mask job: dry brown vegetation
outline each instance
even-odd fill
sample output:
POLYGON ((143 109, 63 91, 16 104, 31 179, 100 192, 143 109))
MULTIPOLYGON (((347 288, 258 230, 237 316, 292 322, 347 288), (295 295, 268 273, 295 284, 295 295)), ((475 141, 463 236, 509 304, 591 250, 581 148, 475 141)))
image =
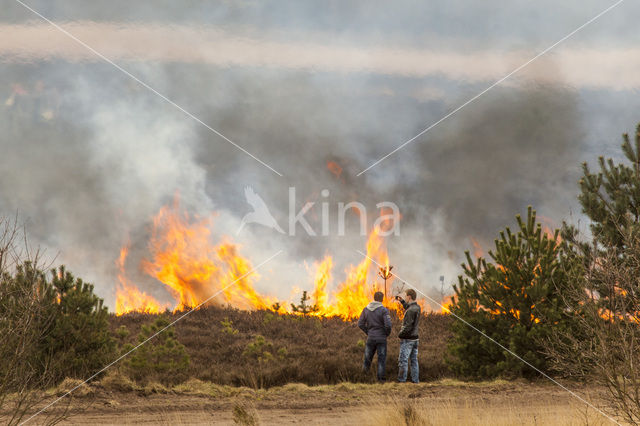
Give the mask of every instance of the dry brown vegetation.
MULTIPOLYGON (((365 336, 357 327, 355 321, 344 321, 338 318, 307 317, 294 315, 278 315, 268 311, 244 311, 228 308, 208 307, 194 311, 175 325, 176 339, 184 345, 191 360, 189 377, 218 384, 255 387, 269 387, 294 382, 312 385, 337 383, 345 381, 360 382, 374 380, 373 372, 369 375, 362 375, 361 370, 365 336)), ((451 375, 444 361, 451 317, 439 314, 426 314, 420 324, 420 377, 422 381, 436 380, 451 375)), ((122 316, 111 316, 111 326, 114 331, 124 324, 130 331, 128 340, 133 342, 142 325, 151 322, 157 316, 149 314, 132 313, 122 316)), ((387 378, 392 381, 397 374, 397 362, 399 341, 393 334, 389 339, 387 362, 387 378)), ((399 330, 399 319, 394 317, 394 330, 399 330)), ((170 320, 177 318, 182 313, 168 314, 170 320)))
MULTIPOLYGON (((194 379, 169 388, 156 384, 140 386, 113 371, 99 381, 81 387, 72 403, 67 424, 197 424, 326 424, 348 425, 355 424, 386 425, 448 425, 453 424, 476 425, 551 425, 556 424, 579 425, 600 425, 609 424, 605 418, 582 404, 560 388, 548 382, 532 383, 520 380, 467 383, 448 379, 418 385, 391 383, 382 384, 352 383, 312 386, 296 383, 264 389, 219 385, 194 379)), ((595 403, 600 396, 591 386, 576 385, 572 388, 595 403)), ((77 385, 76 381, 69 381, 47 392, 50 397, 63 394, 68 387, 77 385)))

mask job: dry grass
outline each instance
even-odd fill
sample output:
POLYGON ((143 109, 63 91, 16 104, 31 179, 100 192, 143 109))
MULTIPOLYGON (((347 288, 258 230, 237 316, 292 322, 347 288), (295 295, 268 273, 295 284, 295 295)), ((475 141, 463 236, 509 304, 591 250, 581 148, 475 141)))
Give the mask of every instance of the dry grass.
POLYGON ((586 425, 603 426, 612 423, 594 410, 583 405, 569 404, 555 404, 550 400, 544 405, 531 400, 529 404, 521 400, 509 400, 486 402, 480 401, 476 398, 465 397, 446 399, 439 401, 413 401, 401 400, 389 401, 380 403, 381 407, 365 415, 361 422, 375 426, 418 426, 427 425, 431 426, 466 425, 472 426, 553 425, 586 425))
POLYGON ((47 396, 61 396, 66 394, 70 391, 74 391, 73 392, 74 397, 84 397, 91 396, 95 393, 95 389, 89 385, 83 383, 83 381, 78 379, 66 378, 60 384, 53 388, 47 389, 44 394, 47 396))
MULTIPOLYGON (((172 424, 281 424, 302 423, 311 425, 330 424, 346 425, 359 424, 396 426, 394 425, 548 425, 555 424, 578 425, 602 425, 609 424, 605 418, 581 404, 565 391, 547 382, 506 381, 502 380, 469 383, 448 379, 415 385, 394 383, 378 384, 358 383, 312 386, 296 383, 264 389, 221 385, 194 379, 170 388, 159 388, 154 390, 133 384, 129 391, 119 391, 127 379, 114 373, 91 385, 84 398, 74 398, 70 424, 172 424)), ((598 392, 589 386, 574 384, 573 389, 594 403, 599 401, 598 392)), ((52 396, 64 391, 63 386, 53 391, 52 396)), ((75 382, 68 381, 66 386, 74 386, 75 382)))

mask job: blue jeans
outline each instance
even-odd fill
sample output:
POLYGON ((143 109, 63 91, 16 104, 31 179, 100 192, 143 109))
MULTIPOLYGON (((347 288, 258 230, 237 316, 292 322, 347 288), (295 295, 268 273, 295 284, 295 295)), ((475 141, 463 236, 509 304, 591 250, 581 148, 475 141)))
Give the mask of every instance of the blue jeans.
POLYGON ((386 340, 384 341, 371 341, 367 340, 365 347, 363 367, 363 371, 368 371, 371 365, 374 355, 377 351, 377 377, 378 381, 385 381, 385 372, 386 360, 387 344, 386 340))
POLYGON ((419 368, 417 356, 418 354, 418 340, 410 340, 402 339, 401 342, 398 361, 399 368, 398 377, 398 382, 406 382, 408 369, 408 361, 411 361, 411 381, 414 383, 419 383, 419 368))

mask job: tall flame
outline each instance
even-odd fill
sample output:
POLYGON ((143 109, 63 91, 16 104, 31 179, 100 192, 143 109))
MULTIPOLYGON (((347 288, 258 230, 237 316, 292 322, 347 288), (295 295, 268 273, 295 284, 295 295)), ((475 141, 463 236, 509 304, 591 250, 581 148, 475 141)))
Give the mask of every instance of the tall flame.
POLYGON ((328 315, 331 311, 331 307, 328 303, 328 293, 327 286, 331 279, 331 272, 333 265, 332 256, 326 255, 324 259, 319 263, 315 263, 314 285, 314 289, 312 297, 316 307, 316 313, 319 315, 328 315))
POLYGON ((389 262, 384 240, 380 235, 380 229, 375 227, 368 238, 366 256, 357 266, 350 265, 346 272, 346 279, 339 286, 336 293, 335 298, 334 310, 333 314, 347 318, 351 318, 359 315, 361 311, 372 299, 376 289, 374 285, 369 285, 367 281, 370 270, 377 270, 377 265, 373 264, 372 259, 382 265, 388 265, 389 262))
MULTIPOLYGON (((226 238, 217 245, 211 243, 211 219, 191 218, 185 213, 181 213, 177 198, 173 204, 162 208, 154 218, 151 236, 148 244, 149 256, 141 261, 141 269, 165 285, 167 289, 176 301, 174 309, 185 309, 205 303, 221 305, 227 303, 241 309, 271 309, 276 300, 262 295, 253 287, 258 275, 253 273, 251 263, 239 254, 238 246, 226 238)), ((355 318, 373 298, 373 293, 384 289, 377 274, 380 265, 390 273, 389 259, 383 234, 384 223, 370 232, 366 246, 367 256, 357 265, 350 265, 346 270, 346 277, 332 293, 328 288, 332 277, 333 259, 329 254, 320 262, 315 263, 314 286, 311 296, 311 302, 316 308, 312 315, 339 316, 345 318, 355 318)), ((121 314, 134 310, 150 312, 158 312, 167 308, 152 297, 127 282, 124 272, 124 263, 129 248, 123 247, 119 261, 120 275, 120 287, 117 294, 116 313, 121 314)), ((383 304, 392 309, 398 309, 398 304, 386 297, 383 304)), ((287 311, 286 304, 279 304, 287 311)), ((394 278, 389 274, 389 282, 394 278)))
MULTIPOLYGON (((331 276, 332 260, 331 256, 326 256, 322 262, 316 264, 316 269, 313 295, 317 310, 314 314, 328 316, 339 316, 347 319, 359 316, 362 310, 373 298, 374 292, 382 290, 382 285, 377 285, 369 279, 375 279, 378 265, 385 265, 385 269, 389 271, 389 260, 383 236, 380 235, 381 229, 376 227, 368 237, 366 257, 356 266, 350 265, 345 272, 347 277, 338 286, 335 292, 330 297, 326 289, 331 276)), ((386 296, 383 304, 389 308, 397 310, 399 305, 395 303, 386 296)))
POLYGON ((135 286, 129 283, 125 273, 125 265, 128 254, 129 246, 122 247, 117 263, 118 269, 119 286, 116 292, 116 314, 121 315, 130 312, 137 311, 149 313, 158 313, 163 311, 168 308, 168 304, 162 304, 146 293, 140 290, 135 286))
MULTIPOLYGON (((217 246, 211 243, 210 219, 191 220, 188 214, 181 214, 177 198, 172 206, 164 206, 153 220, 152 235, 149 242, 150 259, 143 259, 141 264, 142 270, 165 285, 176 301, 175 310, 190 308, 202 304, 220 304, 229 303, 243 309, 256 308, 263 309, 269 307, 272 302, 267 298, 258 294, 253 287, 253 283, 257 276, 252 270, 251 263, 240 255, 236 245, 226 240, 217 246)), ((152 312, 159 311, 154 306, 161 306, 154 299, 127 283, 124 277, 124 260, 127 250, 124 246, 121 256, 119 277, 122 289, 117 292, 116 313, 121 314, 134 310, 152 312)))

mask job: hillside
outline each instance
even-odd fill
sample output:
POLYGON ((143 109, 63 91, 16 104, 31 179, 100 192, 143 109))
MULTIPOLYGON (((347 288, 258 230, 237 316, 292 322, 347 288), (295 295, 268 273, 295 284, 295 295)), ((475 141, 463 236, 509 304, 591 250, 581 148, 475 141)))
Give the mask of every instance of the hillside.
MULTIPOLYGON (((336 383, 344 381, 363 382, 375 380, 373 374, 365 376, 360 372, 363 354, 363 346, 366 336, 358 328, 355 321, 344 321, 340 318, 306 317, 294 315, 280 315, 267 311, 246 311, 229 308, 207 307, 192 312, 175 325, 176 339, 185 346, 191 360, 188 375, 193 378, 224 385, 237 385, 255 387, 269 387, 293 382, 311 385, 336 383)), ((444 361, 444 357, 451 319, 448 315, 430 313, 423 316, 420 326, 420 342, 419 357, 421 382, 450 376, 444 361)), ((130 332, 127 340, 134 343, 142 325, 153 321, 158 316, 152 314, 131 313, 121 316, 112 316, 110 320, 113 331, 124 324, 130 332)), ((397 362, 399 341, 395 336, 399 330, 400 320, 392 314, 393 331, 389 341, 387 360, 387 379, 394 379, 397 374, 397 362)), ((184 313, 165 314, 171 322, 184 313)))

